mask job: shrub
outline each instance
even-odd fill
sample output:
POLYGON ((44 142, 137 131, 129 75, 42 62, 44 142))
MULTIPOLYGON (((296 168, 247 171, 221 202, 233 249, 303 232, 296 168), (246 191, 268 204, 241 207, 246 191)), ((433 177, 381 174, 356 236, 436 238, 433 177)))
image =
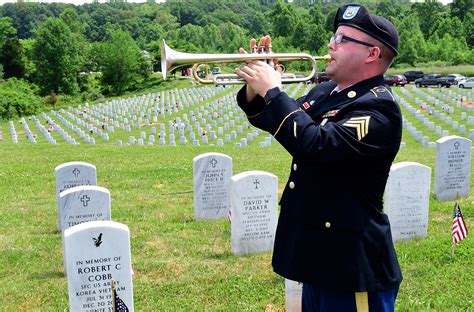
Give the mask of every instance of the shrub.
POLYGON ((34 87, 23 81, 15 78, 9 78, 7 81, 0 83, 0 118, 5 119, 9 119, 26 115, 35 114, 40 107, 41 99, 35 95, 34 87))

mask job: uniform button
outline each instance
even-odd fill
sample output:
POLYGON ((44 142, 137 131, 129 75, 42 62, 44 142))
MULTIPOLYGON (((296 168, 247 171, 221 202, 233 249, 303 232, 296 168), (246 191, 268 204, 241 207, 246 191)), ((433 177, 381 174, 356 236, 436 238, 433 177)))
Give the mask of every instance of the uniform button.
POLYGON ((291 181, 289 184, 289 188, 292 189, 296 188, 295 187, 295 183, 291 181))
POLYGON ((295 162, 293 165, 293 170, 296 171, 297 169, 297 165, 295 162))
POLYGON ((325 225, 326 228, 330 228, 331 227, 331 223, 330 222, 326 222, 325 225))

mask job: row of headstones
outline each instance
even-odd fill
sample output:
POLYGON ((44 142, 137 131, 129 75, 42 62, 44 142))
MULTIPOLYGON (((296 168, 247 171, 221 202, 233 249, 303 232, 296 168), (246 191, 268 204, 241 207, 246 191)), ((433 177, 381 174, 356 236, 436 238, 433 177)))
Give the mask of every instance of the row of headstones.
MULTIPOLYGON (((412 100, 415 99, 415 104, 417 105, 422 109, 426 111, 431 115, 433 115, 437 118, 441 119, 441 121, 449 120, 453 119, 449 117, 447 119, 445 114, 452 115, 455 113, 454 107, 448 105, 436 99, 429 97, 425 97, 426 102, 417 97, 414 98, 412 94, 405 89, 401 89, 401 93, 412 100), (439 107, 443 112, 439 112, 435 107, 439 107), (427 104, 427 102, 433 104, 431 105, 427 104)), ((456 107, 461 108, 461 117, 460 115, 462 121, 467 120, 467 124, 470 125, 474 124, 473 116, 468 115, 474 112, 474 107, 465 104, 461 104, 461 102, 457 102, 456 107)))
MULTIPOLYGON (((398 102, 404 107, 417 119, 421 122, 431 131, 435 131, 436 136, 445 137, 449 135, 449 130, 443 130, 440 126, 436 126, 434 122, 430 121, 430 119, 424 116, 420 111, 420 110, 413 107, 406 101, 402 98, 396 96, 398 102)), ((423 136, 422 131, 419 131, 409 122, 404 118, 404 126, 412 135, 417 141, 422 143, 426 147, 435 147, 435 142, 429 142, 429 136, 423 136)), ((461 125, 456 121, 452 121, 450 116, 448 117, 447 124, 452 126, 453 130, 458 130, 460 134, 465 135, 466 133, 466 125, 461 125)), ((433 111, 431 107, 427 107, 428 112, 431 116, 434 111, 434 117, 439 116, 439 112, 435 110, 433 111)), ((474 139, 474 129, 469 129, 469 139, 474 139)), ((442 114, 440 120, 443 121, 445 116, 446 115, 442 114)))
POLYGON ((423 91, 423 90, 415 88, 411 89, 412 93, 406 88, 401 88, 400 90, 403 94, 411 99, 415 98, 415 102, 416 100, 418 105, 420 101, 425 101, 431 103, 438 107, 448 114, 454 114, 454 107, 459 108, 463 111, 466 111, 470 114, 474 112, 474 107, 472 105, 472 98, 470 102, 467 101, 465 96, 462 97, 463 100, 457 99, 455 95, 449 94, 451 95, 442 94, 438 92, 433 89, 428 89, 428 94, 423 91), (413 93, 414 93, 418 96, 414 97, 413 93), (471 102, 471 106, 467 104, 471 102), (447 103, 451 102, 450 105, 447 103), (430 94, 435 96, 428 95, 430 94))
POLYGON ((110 193, 107 189, 97 186, 96 166, 82 162, 70 162, 55 167, 58 226, 62 236, 64 264, 64 268, 68 281, 68 290, 70 311, 113 311, 114 307, 127 307, 129 311, 133 311, 133 295, 130 238, 129 230, 126 225, 111 221, 111 212, 110 193))
POLYGON ((414 85, 411 89, 418 94, 422 95, 427 93, 431 94, 440 99, 444 101, 450 102, 454 105, 459 102, 464 103, 473 103, 472 98, 473 100, 473 94, 472 90, 463 89, 457 88, 446 89, 442 88, 434 88, 428 87, 426 93, 420 88, 416 88, 414 85))

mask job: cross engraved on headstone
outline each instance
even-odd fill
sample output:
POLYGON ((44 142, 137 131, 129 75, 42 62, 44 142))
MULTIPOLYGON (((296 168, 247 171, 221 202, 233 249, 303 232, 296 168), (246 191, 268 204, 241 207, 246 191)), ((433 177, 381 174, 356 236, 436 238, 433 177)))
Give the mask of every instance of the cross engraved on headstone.
POLYGON ((460 144, 457 140, 454 144, 455 149, 458 150, 458 149, 460 145, 460 144))
POLYGON ((83 204, 84 207, 87 207, 88 206, 88 202, 91 200, 90 197, 86 196, 88 195, 83 195, 81 199, 80 200, 83 204))
POLYGON ((255 185, 255 189, 258 189, 258 186, 260 183, 258 179, 254 179, 256 180, 253 182, 255 185))
POLYGON ((214 169, 217 163, 217 160, 214 158, 210 161, 210 165, 211 164, 214 169))
POLYGON ((76 178, 77 178, 80 173, 80 170, 77 168, 75 168, 72 172, 76 178))

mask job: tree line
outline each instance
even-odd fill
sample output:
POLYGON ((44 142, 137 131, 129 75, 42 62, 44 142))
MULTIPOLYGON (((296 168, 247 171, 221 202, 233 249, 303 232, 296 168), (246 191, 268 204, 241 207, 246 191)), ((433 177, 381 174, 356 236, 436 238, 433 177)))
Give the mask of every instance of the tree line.
MULTIPOLYGON (((168 0, 164 3, 156 3, 152 0, 145 3, 129 3, 123 2, 86 4, 78 6, 60 3, 6 3, 0 7, 0 79, 23 79, 28 94, 75 94, 82 92, 109 94, 120 94, 149 79, 151 69, 160 70, 160 42, 164 38, 175 50, 202 53, 236 53, 241 46, 247 47, 249 38, 272 34, 274 49, 279 52, 306 52, 312 55, 322 55, 327 53, 327 43, 333 31, 333 20, 337 9, 344 1, 312 0, 297 0, 289 4, 276 0, 168 0), (101 73, 92 79, 90 73, 101 73)), ((377 2, 360 0, 370 11, 388 18, 397 26, 400 34, 400 44, 399 55, 392 66, 400 67, 413 66, 474 64, 474 5, 472 0, 457 0, 446 6, 434 0, 412 3, 408 0, 382 0, 377 2)), ((4 103, 0 98, 0 116, 6 117, 4 103)), ((5 89, 7 84, 1 83, 0 92, 5 89)))

